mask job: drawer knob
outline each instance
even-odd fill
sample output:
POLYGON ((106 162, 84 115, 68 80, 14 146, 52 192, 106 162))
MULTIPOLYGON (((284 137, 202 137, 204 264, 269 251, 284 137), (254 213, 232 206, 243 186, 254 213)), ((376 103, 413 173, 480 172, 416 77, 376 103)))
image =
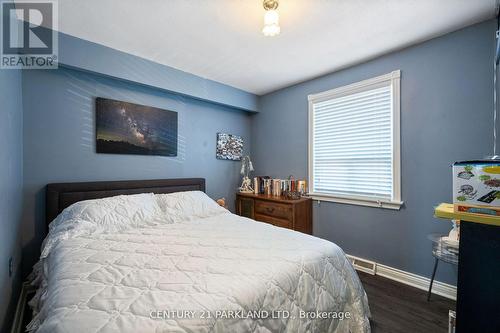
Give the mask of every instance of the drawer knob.
POLYGON ((274 211, 274 207, 267 207, 266 210, 271 213, 272 212, 274 211))

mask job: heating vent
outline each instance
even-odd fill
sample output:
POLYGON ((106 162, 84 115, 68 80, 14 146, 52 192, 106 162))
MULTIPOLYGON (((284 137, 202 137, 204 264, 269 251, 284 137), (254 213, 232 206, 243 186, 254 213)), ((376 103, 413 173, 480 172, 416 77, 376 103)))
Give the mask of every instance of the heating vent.
POLYGON ((361 271, 374 275, 376 274, 376 263, 371 261, 348 255, 347 256, 348 258, 351 262, 355 269, 361 271))

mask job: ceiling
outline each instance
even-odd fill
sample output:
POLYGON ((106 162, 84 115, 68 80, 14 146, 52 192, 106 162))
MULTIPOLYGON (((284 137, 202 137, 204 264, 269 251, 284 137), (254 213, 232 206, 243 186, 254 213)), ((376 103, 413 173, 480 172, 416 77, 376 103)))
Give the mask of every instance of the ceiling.
POLYGON ((59 31, 101 44, 197 75, 260 95, 370 59, 382 54, 426 40, 493 17, 495 13, 496 0, 281 0, 279 5, 281 33, 278 37, 264 37, 261 32, 264 12, 261 0, 59 0, 59 31))

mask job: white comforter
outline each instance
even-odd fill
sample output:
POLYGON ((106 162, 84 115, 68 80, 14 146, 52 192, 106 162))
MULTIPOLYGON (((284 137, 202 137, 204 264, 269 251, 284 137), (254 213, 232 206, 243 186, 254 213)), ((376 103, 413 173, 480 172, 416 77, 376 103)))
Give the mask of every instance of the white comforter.
POLYGON ((311 236, 247 219, 225 212, 221 212, 211 217, 190 219, 167 224, 157 221, 146 225, 136 224, 112 232, 96 229, 90 232, 65 232, 65 237, 52 232, 46 243, 46 248, 35 272, 35 282, 40 288, 31 304, 38 313, 28 329, 39 332, 319 332, 369 332, 369 311, 365 293, 355 272, 340 248, 333 243, 311 236))

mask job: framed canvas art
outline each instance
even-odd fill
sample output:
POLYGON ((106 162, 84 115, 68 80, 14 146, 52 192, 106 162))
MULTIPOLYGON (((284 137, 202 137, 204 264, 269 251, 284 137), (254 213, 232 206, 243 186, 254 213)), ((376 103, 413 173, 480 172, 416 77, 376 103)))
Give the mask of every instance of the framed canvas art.
POLYGON ((96 98, 96 147, 97 153, 118 154, 154 155, 167 156, 177 156, 178 113, 172 111, 120 101, 102 98, 96 98))
POLYGON ((226 160, 233 160, 237 161, 241 160, 243 151, 243 140, 241 136, 223 133, 217 133, 217 139, 216 158, 226 160))

